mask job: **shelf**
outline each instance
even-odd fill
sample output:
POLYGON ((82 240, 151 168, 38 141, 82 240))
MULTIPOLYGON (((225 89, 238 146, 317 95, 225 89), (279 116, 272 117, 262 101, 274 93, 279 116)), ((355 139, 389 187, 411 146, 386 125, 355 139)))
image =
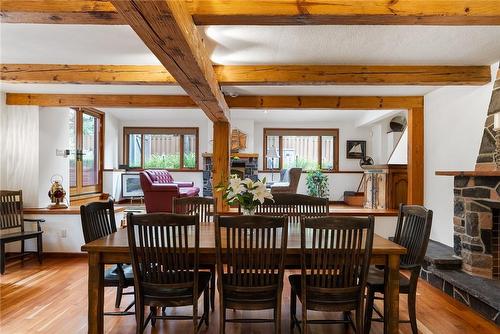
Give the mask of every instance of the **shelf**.
POLYGON ((440 176, 455 176, 474 177, 478 176, 485 177, 500 177, 500 170, 490 171, 482 170, 480 171, 437 171, 436 170, 435 175, 440 176))

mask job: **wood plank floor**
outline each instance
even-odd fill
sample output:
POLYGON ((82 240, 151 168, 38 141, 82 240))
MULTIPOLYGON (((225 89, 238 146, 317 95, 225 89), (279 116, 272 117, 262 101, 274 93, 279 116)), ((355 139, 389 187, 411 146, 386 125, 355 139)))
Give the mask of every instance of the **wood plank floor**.
MULTIPOLYGON (((85 258, 58 258, 50 257, 45 259, 43 265, 38 265, 34 260, 28 260, 23 267, 17 262, 8 262, 6 274, 0 277, 0 334, 27 333, 86 333, 87 327, 87 264, 85 258)), ((432 333, 459 334, 500 333, 499 328, 458 302, 421 280, 418 291, 417 312, 420 332, 425 334, 432 333)), ((105 333, 135 333, 135 323, 133 315, 125 317, 105 317, 105 333)), ((158 321, 156 328, 148 327, 144 333, 175 333, 192 332, 191 321, 158 321)), ((270 333, 273 325, 261 324, 228 324, 227 333, 270 333)), ((289 333, 289 284, 284 285, 282 328, 284 333, 289 333)), ((352 333, 342 325, 315 325, 311 327, 311 333, 352 333)), ((210 328, 202 327, 200 333, 218 333, 218 309, 210 314, 210 328)), ((105 310, 113 310, 115 290, 111 288, 106 288, 105 299, 105 310)), ((406 318, 406 298, 401 296, 401 317, 406 318)), ((170 309, 170 313, 183 314, 190 312, 189 308, 170 309)), ((409 324, 400 324, 400 333, 411 333, 409 324)), ((371 333, 382 333, 382 324, 374 324, 371 333)), ((121 304, 125 307, 131 300, 132 296, 125 296, 121 304)), ((272 312, 252 312, 257 316, 270 316, 272 312)), ((229 311, 228 317, 240 313, 229 311)), ((315 314, 320 319, 324 314, 315 314)))

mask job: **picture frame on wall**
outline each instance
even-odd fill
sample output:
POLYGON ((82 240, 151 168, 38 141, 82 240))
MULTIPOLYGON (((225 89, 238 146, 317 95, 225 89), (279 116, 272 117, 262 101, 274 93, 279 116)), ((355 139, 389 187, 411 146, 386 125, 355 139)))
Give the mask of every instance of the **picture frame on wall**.
POLYGON ((360 140, 347 140, 346 147, 346 158, 349 159, 360 159, 366 156, 366 141, 360 140))
POLYGON ((122 198, 138 198, 144 196, 140 183, 140 177, 139 173, 122 173, 122 198))

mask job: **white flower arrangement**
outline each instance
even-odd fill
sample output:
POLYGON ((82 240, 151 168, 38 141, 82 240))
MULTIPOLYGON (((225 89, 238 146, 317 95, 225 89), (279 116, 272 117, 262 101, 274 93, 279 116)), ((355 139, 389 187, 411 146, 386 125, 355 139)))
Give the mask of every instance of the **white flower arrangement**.
POLYGON ((217 190, 224 191, 223 198, 229 205, 239 204, 243 209, 249 213, 253 213, 257 205, 264 203, 265 199, 273 199, 272 195, 266 187, 266 179, 254 181, 248 178, 242 180, 235 175, 231 175, 228 185, 223 185, 217 186, 217 190))

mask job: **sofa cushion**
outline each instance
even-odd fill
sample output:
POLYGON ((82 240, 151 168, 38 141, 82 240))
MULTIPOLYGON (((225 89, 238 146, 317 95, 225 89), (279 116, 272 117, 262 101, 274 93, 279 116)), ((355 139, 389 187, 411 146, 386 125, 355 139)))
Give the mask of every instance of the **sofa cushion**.
POLYGON ((179 196, 182 197, 191 197, 198 196, 200 189, 197 187, 181 187, 183 188, 179 188, 179 196))

